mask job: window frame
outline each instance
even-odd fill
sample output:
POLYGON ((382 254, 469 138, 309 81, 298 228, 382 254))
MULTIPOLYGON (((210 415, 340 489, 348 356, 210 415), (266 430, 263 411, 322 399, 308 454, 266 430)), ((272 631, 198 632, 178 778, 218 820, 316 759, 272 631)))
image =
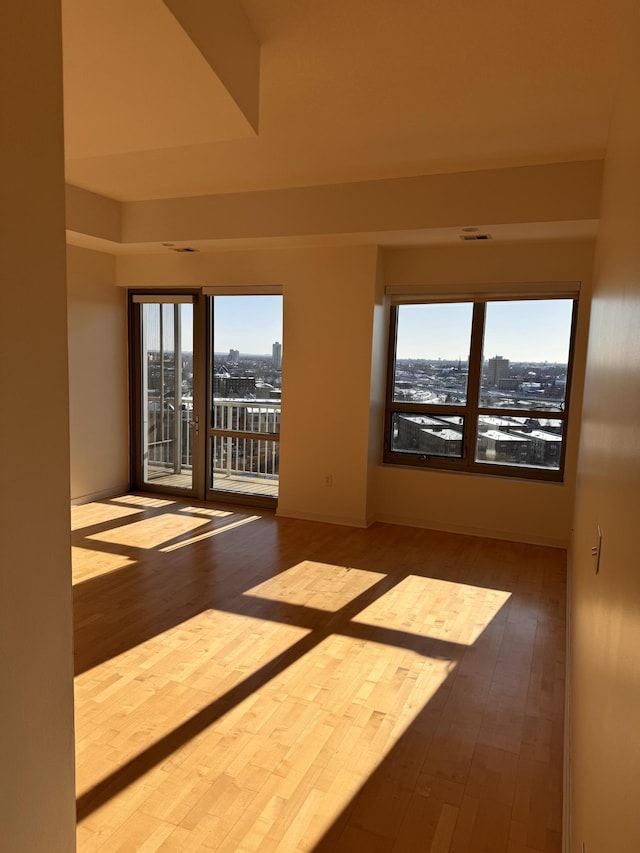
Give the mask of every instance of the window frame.
POLYGON ((523 292, 467 294, 463 296, 442 294, 421 297, 414 295, 392 301, 390 308, 383 453, 383 463, 415 468, 553 482, 563 482, 566 458, 570 405, 579 305, 579 293, 575 289, 569 292, 523 292), (570 333, 565 394, 562 410, 556 412, 534 409, 517 409, 489 407, 480 405, 486 309, 488 303, 499 301, 511 302, 553 299, 569 299, 573 302, 570 333), (473 307, 466 400, 465 404, 437 404, 394 401, 394 388, 398 318, 398 308, 403 305, 454 303, 471 303, 473 307), (482 461, 476 461, 479 418, 483 416, 521 416, 562 421, 562 438, 558 469, 482 461), (462 418, 462 457, 436 456, 391 449, 392 424, 395 415, 410 414, 430 416, 457 416, 462 418))

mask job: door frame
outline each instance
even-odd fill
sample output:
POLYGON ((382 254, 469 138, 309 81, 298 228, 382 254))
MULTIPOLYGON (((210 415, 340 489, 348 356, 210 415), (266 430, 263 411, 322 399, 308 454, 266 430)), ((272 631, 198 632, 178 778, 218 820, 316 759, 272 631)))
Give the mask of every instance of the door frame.
POLYGON ((133 289, 128 291, 130 413, 129 418, 130 440, 130 484, 132 489, 150 493, 176 495, 204 499, 205 493, 205 443, 202 437, 206 424, 205 403, 206 391, 205 332, 206 328, 205 307, 205 298, 199 290, 189 289, 171 290, 133 289), (166 485, 155 485, 144 480, 142 424, 142 400, 143 382, 141 358, 142 349, 141 304, 135 298, 144 297, 152 304, 177 304, 179 299, 187 296, 191 297, 193 308, 193 371, 192 460, 192 484, 190 489, 166 485))
MULTIPOLYGON (((210 420, 211 407, 214 397, 213 393, 214 373, 214 297, 273 296, 283 297, 281 287, 223 286, 212 286, 203 289, 205 301, 206 341, 206 380, 205 449, 206 473, 204 482, 205 492, 204 499, 210 502, 218 502, 275 509, 279 498, 251 493, 245 493, 212 488, 209 475, 212 465, 212 438, 226 432, 215 429, 210 420)), ((228 432, 230 437, 244 437, 250 440, 280 440, 280 434, 245 433, 232 430, 228 432)))
MULTIPOLYGON (((212 489, 208 473, 211 467, 211 436, 217 433, 210 422, 211 404, 213 396, 213 300, 208 297, 219 295, 282 295, 282 288, 232 288, 174 289, 138 288, 128 290, 129 360, 130 411, 129 416, 130 446, 130 485, 133 490, 147 493, 191 497, 199 500, 261 507, 275 509, 279 498, 268 496, 212 489), (192 487, 188 489, 145 481, 143 464, 142 409, 142 393, 143 389, 141 355, 142 351, 141 303, 135 297, 145 297, 149 303, 170 303, 186 296, 191 297, 193 308, 193 392, 192 487)), ((279 441, 279 434, 252 434, 247 437, 279 441)))

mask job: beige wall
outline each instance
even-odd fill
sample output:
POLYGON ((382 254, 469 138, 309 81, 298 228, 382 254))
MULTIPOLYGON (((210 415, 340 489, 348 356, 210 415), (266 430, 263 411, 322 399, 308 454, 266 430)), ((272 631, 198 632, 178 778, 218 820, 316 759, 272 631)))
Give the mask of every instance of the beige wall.
POLYGON ((637 234, 640 227, 640 86, 640 25, 636 3, 630 29, 629 64, 624 75, 607 156, 600 239, 598 245, 575 514, 575 531, 571 553, 571 721, 570 744, 571 794, 571 853, 579 853, 584 840, 586 852, 636 853, 640 848, 640 818, 637 807, 640 782, 640 568, 636 538, 640 508, 640 241, 637 234), (596 527, 599 523, 603 534, 600 573, 596 577, 590 551, 596 543, 596 527))
POLYGON ((3 401, 0 426, 2 509, 0 516, 0 703, 2 766, 0 772, 0 850, 10 853, 69 853, 75 846, 70 540, 69 535, 69 464, 61 72, 59 2, 45 0, 37 4, 4 4, 0 41, 3 122, 0 146, 2 282, 0 286, 0 358, 3 401))
MULTIPOLYGON (((347 183, 330 185, 121 203, 121 238, 123 243, 148 243, 150 251, 164 241, 285 239, 322 238, 339 239, 341 235, 362 235, 364 242, 372 242, 371 235, 403 240, 401 233, 428 228, 460 227, 471 222, 484 227, 548 223, 575 224, 598 219, 602 169, 601 161, 577 162, 347 183)), ((86 198, 77 210, 80 214, 88 202, 86 198)), ((96 214, 92 226, 101 221, 102 216, 96 214)), ((106 229, 102 236, 112 239, 106 229)))
POLYGON ((225 284, 281 284, 284 293, 283 372, 279 514, 363 526, 368 522, 367 493, 369 463, 370 395, 373 326, 378 252, 374 246, 354 248, 240 252, 190 255, 119 256, 117 278, 121 286, 195 286, 225 284), (332 486, 323 485, 327 474, 332 476, 332 486))
POLYGON ((593 258, 593 241, 559 242, 485 245, 439 248, 383 250, 367 247, 125 256, 117 258, 117 281, 120 286, 196 286, 216 284, 282 284, 284 291, 283 406, 279 513, 285 515, 360 525, 382 520, 565 546, 570 532, 591 274, 593 258), (565 484, 548 484, 382 466, 381 453, 388 315, 383 300, 383 283, 438 284, 455 287, 466 282, 546 281, 582 281, 584 290, 579 341, 565 484), (332 474, 333 486, 324 486, 325 474, 332 474))
POLYGON ((565 483, 555 484, 475 475, 455 474, 379 465, 375 472, 374 516, 380 520, 565 547, 570 536, 579 430, 593 256, 592 241, 563 242, 557 241, 524 244, 490 244, 424 249, 395 249, 384 252, 383 275, 386 284, 462 287, 466 284, 562 281, 581 281, 582 292, 566 459, 565 483))
POLYGON ((71 246, 67 248, 71 464, 71 499, 76 502, 125 491, 129 483, 128 434, 127 320, 125 291, 115 287, 115 258, 109 255, 71 246))

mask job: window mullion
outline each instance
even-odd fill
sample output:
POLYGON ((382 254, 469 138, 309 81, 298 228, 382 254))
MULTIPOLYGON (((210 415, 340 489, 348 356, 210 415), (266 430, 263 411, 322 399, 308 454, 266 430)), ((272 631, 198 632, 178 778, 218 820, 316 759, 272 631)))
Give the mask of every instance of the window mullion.
POLYGON ((486 305, 483 301, 474 303, 472 324, 467 391, 467 414, 465 430, 464 459, 467 465, 472 465, 475 460, 475 450, 477 439, 479 402, 482 373, 482 356, 486 305))
POLYGON ((390 311, 389 340, 387 367, 386 400, 386 408, 384 432, 384 443, 383 454, 388 453, 391 449, 391 431, 392 413, 394 410, 394 382, 396 359, 397 324, 398 308, 394 304, 390 311))

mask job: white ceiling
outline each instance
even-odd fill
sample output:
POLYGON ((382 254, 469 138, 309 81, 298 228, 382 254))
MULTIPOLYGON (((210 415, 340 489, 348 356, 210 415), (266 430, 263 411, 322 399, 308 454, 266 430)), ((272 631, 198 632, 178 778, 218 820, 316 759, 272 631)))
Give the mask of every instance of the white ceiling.
POLYGON ((126 201, 203 195, 601 158, 604 154, 617 72, 617 40, 611 6, 604 0, 485 0, 481 3, 446 0, 241 0, 171 0, 62 0, 67 182, 111 198, 126 201), (206 6, 202 29, 212 28, 212 15, 219 14, 221 40, 232 50, 235 36, 224 7, 234 3, 246 13, 247 30, 261 42, 258 134, 254 130, 209 60, 189 36, 206 6), (167 6, 190 13, 191 28, 183 28, 167 6))

